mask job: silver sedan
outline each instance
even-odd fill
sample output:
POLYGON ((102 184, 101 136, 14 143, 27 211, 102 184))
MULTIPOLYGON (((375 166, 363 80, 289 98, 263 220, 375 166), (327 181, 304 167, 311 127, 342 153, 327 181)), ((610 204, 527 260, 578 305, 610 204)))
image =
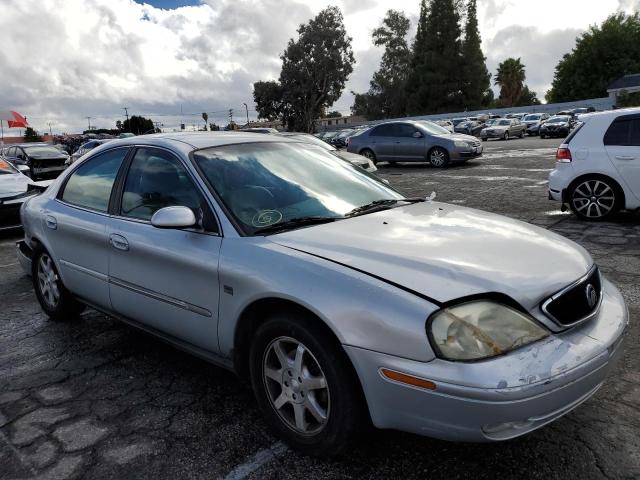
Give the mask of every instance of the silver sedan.
POLYGON ((629 315, 618 289, 602 275, 587 252, 569 240, 532 225, 459 206, 404 197, 381 180, 316 147, 281 136, 231 132, 154 135, 114 141, 97 148, 66 170, 44 194, 29 199, 21 209, 26 238, 18 246, 19 259, 31 275, 40 306, 52 320, 67 320, 89 305, 249 379, 267 423, 287 442, 304 453, 320 455, 343 452, 369 419, 378 428, 398 429, 449 440, 486 442, 504 440, 526 434, 564 415, 595 393, 620 355, 629 315))

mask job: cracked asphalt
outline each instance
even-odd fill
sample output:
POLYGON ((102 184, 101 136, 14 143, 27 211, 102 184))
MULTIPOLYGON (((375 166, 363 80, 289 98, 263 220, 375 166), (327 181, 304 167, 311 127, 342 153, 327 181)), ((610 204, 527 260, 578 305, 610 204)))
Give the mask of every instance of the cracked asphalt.
POLYGON ((445 478, 640 479, 640 350, 638 342, 640 310, 640 214, 622 213, 606 223, 584 223, 546 199, 546 181, 558 140, 531 139, 487 142, 485 155, 463 166, 440 171, 423 165, 380 166, 379 174, 407 195, 428 195, 434 190, 439 200, 492 211, 548 228, 578 242, 590 251, 605 274, 621 289, 629 308, 632 321, 621 363, 596 395, 563 418, 523 438, 497 444, 454 444, 397 432, 377 431, 370 433, 344 457, 326 460, 303 457, 286 448, 266 429, 249 389, 231 373, 206 363, 90 309, 70 324, 49 322, 37 304, 29 279, 23 275, 13 250, 20 233, 0 236, 0 479, 59 479, 76 478, 99 479, 245 479, 328 479, 445 478))

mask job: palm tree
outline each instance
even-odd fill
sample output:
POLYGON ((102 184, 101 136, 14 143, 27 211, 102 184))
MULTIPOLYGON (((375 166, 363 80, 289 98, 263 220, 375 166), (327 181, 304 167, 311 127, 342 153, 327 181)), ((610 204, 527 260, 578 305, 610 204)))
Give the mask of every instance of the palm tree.
POLYGON ((525 68, 520 58, 508 58, 499 64, 495 80, 495 84, 501 87, 499 100, 502 105, 508 107, 516 105, 520 99, 523 93, 525 78, 525 68))
POLYGON ((204 121, 204 130, 207 130, 207 128, 208 114, 205 112, 203 112, 202 115, 202 117, 204 121))

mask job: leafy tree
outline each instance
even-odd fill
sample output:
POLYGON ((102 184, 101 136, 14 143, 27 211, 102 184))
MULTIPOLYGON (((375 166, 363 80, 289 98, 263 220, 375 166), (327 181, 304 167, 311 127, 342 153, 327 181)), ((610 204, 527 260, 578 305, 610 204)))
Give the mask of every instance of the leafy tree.
POLYGON ((220 127, 216 124, 214 123, 210 123, 209 126, 209 130, 212 131, 220 131, 220 127))
POLYGON ((24 136, 26 142, 41 142, 42 140, 41 136, 31 127, 26 127, 25 131, 24 136))
POLYGON ((204 130, 206 131, 207 129, 208 115, 205 111, 204 113, 203 111, 202 116, 204 123, 204 130))
POLYGON ((528 86, 524 85, 520 98, 514 106, 523 106, 536 105, 540 105, 541 103, 537 96, 536 92, 530 90, 528 86))
POLYGON ((126 132, 130 132, 139 135, 151 131, 156 131, 155 125, 152 120, 144 117, 140 116, 133 115, 128 119, 123 122, 123 130, 126 132))
POLYGON ((338 111, 329 111, 325 116, 325 118, 337 118, 342 117, 342 114, 338 111))
POLYGON ((486 58, 483 54, 481 47, 481 40, 478 26, 477 13, 477 4, 476 0, 469 0, 467 10, 465 29, 465 35, 462 45, 462 56, 464 64, 462 72, 463 84, 462 88, 464 104, 465 109, 476 110, 488 105, 488 101, 492 100, 493 94, 489 95, 490 87, 490 80, 491 76, 488 71, 486 65, 486 58))
POLYGON ((618 95, 616 103, 616 107, 620 108, 640 106, 640 92, 636 92, 630 93, 626 90, 622 90, 618 95))
POLYGON ((640 72, 640 13, 629 15, 619 12, 606 19, 601 26, 593 26, 576 40, 576 45, 572 51, 564 56, 556 67, 552 87, 546 94, 547 101, 554 103, 607 96, 607 86, 617 79, 627 74, 640 72))
POLYGON ((123 129, 123 125, 121 120, 117 120, 116 123, 116 128, 119 132, 120 131, 123 129))
POLYGON ((327 7, 307 24, 301 25, 297 31, 299 35, 297 40, 291 39, 282 57, 283 66, 280 76, 280 84, 284 90, 285 105, 289 106, 285 119, 288 129, 309 132, 314 131, 314 122, 323 107, 329 107, 340 97, 348 77, 352 73, 355 60, 351 46, 351 39, 346 32, 341 11, 336 7, 327 7))
POLYGON ((372 34, 374 45, 385 47, 379 70, 375 72, 371 81, 369 91, 365 94, 356 94, 352 113, 359 115, 363 115, 370 119, 386 118, 406 115, 407 98, 405 92, 407 78, 411 57, 411 53, 406 40, 406 36, 410 27, 410 21, 403 13, 395 10, 388 10, 381 26, 375 29, 372 34))
POLYGON ((353 69, 354 58, 351 46, 351 38, 347 35, 340 10, 336 7, 328 7, 307 23, 298 28, 298 40, 291 39, 282 56, 282 68, 278 82, 258 82, 254 84, 254 98, 259 118, 275 119, 280 117, 289 130, 313 132, 315 120, 325 108, 329 107, 340 97, 348 77, 353 69))
POLYGON ((461 110, 463 106, 462 85, 459 74, 463 69, 461 53, 461 36, 459 4, 456 0, 431 0, 429 5, 423 0, 418 30, 413 47, 412 70, 407 83, 408 103, 410 113, 419 114, 461 110), (426 22, 422 19, 426 15, 426 22))

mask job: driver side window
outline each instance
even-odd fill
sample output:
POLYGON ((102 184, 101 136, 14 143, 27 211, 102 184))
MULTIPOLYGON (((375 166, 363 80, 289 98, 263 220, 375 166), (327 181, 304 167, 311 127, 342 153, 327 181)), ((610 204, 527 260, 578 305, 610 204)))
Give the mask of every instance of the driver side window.
POLYGON ((146 148, 139 148, 136 153, 131 163, 125 182, 121 205, 121 216, 147 221, 150 221, 154 213, 159 209, 170 206, 185 206, 191 208, 198 219, 202 220, 206 230, 211 231, 216 231, 215 224, 203 197, 193 183, 185 168, 179 160, 169 153, 162 150, 146 148))

